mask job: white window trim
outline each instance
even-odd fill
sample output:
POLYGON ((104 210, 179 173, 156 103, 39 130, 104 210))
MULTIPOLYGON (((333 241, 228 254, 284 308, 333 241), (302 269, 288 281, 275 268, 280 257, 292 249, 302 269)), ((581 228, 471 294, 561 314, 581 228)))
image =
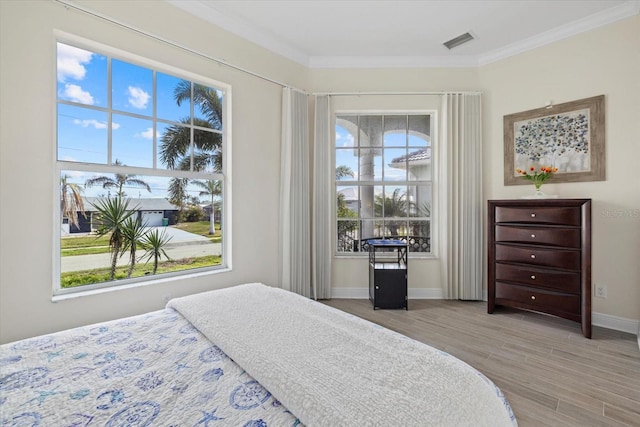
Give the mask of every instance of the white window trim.
MULTIPOLYGON (((232 271, 232 159, 232 89, 231 85, 103 44, 59 30, 54 30, 51 50, 55 59, 57 55, 57 43, 63 43, 149 68, 155 71, 182 77, 192 82, 223 90, 225 94, 223 100, 222 139, 223 173, 208 173, 206 178, 223 180, 222 226, 223 233, 221 265, 169 273, 151 278, 144 277, 92 284, 64 289, 60 287, 61 271, 61 228, 60 224, 61 208, 59 200, 60 194, 60 178, 62 170, 74 170, 113 173, 112 165, 61 161, 57 160, 57 110, 58 98, 56 82, 52 86, 50 105, 54 106, 52 113, 52 134, 54 142, 52 153, 54 176, 52 180, 52 193, 54 197, 54 209, 52 209, 53 238, 52 247, 52 302, 78 297, 161 283, 176 282, 195 277, 218 274, 232 271)), ((201 173, 187 171, 126 167, 133 174, 204 179, 201 173)), ((54 60, 51 75, 56 76, 58 63, 54 60)), ((214 130, 217 134, 222 132, 214 130)))
MULTIPOLYGON (((432 120, 431 127, 432 175, 431 179, 432 187, 431 230, 431 252, 427 253, 417 252, 408 252, 408 257, 412 259, 438 259, 439 236, 438 217, 440 198, 439 178, 440 174, 440 166, 438 161, 440 140, 439 133, 440 124, 439 117, 439 109, 402 109, 398 110, 372 109, 344 109, 332 111, 331 130, 336 128, 336 117, 342 115, 358 115, 362 116, 369 115, 430 115, 432 120)), ((333 213, 332 224, 332 251, 334 259, 361 259, 369 256, 367 252, 337 252, 337 226, 336 199, 336 182, 335 177, 331 181, 333 194, 331 202, 331 209, 333 213)), ((336 167, 336 134, 332 131, 332 172, 336 167)), ((385 185, 384 181, 375 181, 373 185, 385 185)))

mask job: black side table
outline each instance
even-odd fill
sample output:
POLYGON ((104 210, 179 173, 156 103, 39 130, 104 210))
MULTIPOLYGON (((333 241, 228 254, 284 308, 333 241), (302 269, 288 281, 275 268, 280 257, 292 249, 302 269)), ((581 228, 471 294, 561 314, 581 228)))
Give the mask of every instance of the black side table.
POLYGON ((408 247, 407 243, 401 240, 389 239, 371 239, 367 241, 369 248, 369 295, 374 309, 403 309, 408 310, 407 281, 408 258, 407 253, 408 247), (394 252, 393 257, 388 256, 390 252, 394 252))

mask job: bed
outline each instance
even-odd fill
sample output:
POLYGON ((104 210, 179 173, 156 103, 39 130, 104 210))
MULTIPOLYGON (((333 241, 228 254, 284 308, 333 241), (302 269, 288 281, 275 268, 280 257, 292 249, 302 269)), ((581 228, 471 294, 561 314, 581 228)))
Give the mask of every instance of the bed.
POLYGON ((512 410, 501 391, 481 373, 453 356, 364 320, 284 290, 257 284, 247 284, 171 300, 164 310, 10 343, 0 346, 0 426, 241 426, 245 427, 288 426, 517 426, 512 410))

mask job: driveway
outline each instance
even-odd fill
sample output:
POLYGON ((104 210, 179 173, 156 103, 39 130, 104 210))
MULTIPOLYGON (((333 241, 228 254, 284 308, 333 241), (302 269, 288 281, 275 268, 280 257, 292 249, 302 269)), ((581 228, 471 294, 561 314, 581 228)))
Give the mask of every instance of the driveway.
POLYGON ((195 234, 169 226, 166 227, 162 226, 156 227, 147 227, 146 230, 150 230, 157 229, 160 234, 164 232, 167 236, 171 238, 169 245, 175 244, 196 243, 208 242, 209 240, 207 237, 195 234))
MULTIPOLYGON (((171 259, 178 259, 192 257, 197 257, 211 255, 221 255, 222 247, 221 243, 211 243, 207 237, 191 233, 178 229, 170 227, 158 226, 160 227, 148 227, 149 230, 158 229, 159 233, 166 233, 171 239, 166 246, 166 251, 171 259)), ((110 253, 84 255, 61 257, 61 272, 76 271, 88 269, 107 267, 110 265, 110 253)), ((126 254, 118 259, 118 266, 127 265, 129 260, 126 254)), ((140 250, 139 255, 144 254, 144 250, 140 250)))

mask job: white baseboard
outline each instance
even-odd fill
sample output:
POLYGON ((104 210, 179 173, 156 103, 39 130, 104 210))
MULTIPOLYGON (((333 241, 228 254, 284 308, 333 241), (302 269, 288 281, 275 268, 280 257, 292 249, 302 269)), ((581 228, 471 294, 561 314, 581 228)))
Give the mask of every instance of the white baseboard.
MULTIPOLYGON (((592 315, 592 323, 593 325, 628 333, 637 334, 640 348, 640 320, 629 319, 595 312, 592 315)), ((363 288, 333 287, 332 290, 332 298, 347 299, 369 299, 369 288, 363 288)), ((408 295, 409 299, 443 299, 442 289, 438 288, 408 288, 408 295)))
MULTIPOLYGON (((333 287, 331 291, 332 298, 345 299, 369 299, 369 288, 357 288, 333 287)), ((443 299, 442 289, 438 288, 408 288, 408 295, 409 299, 443 299)))
POLYGON ((605 328, 638 335, 639 345, 640 347, 640 321, 638 320, 624 318, 605 314, 593 312, 592 315, 592 325, 603 327, 605 328))

